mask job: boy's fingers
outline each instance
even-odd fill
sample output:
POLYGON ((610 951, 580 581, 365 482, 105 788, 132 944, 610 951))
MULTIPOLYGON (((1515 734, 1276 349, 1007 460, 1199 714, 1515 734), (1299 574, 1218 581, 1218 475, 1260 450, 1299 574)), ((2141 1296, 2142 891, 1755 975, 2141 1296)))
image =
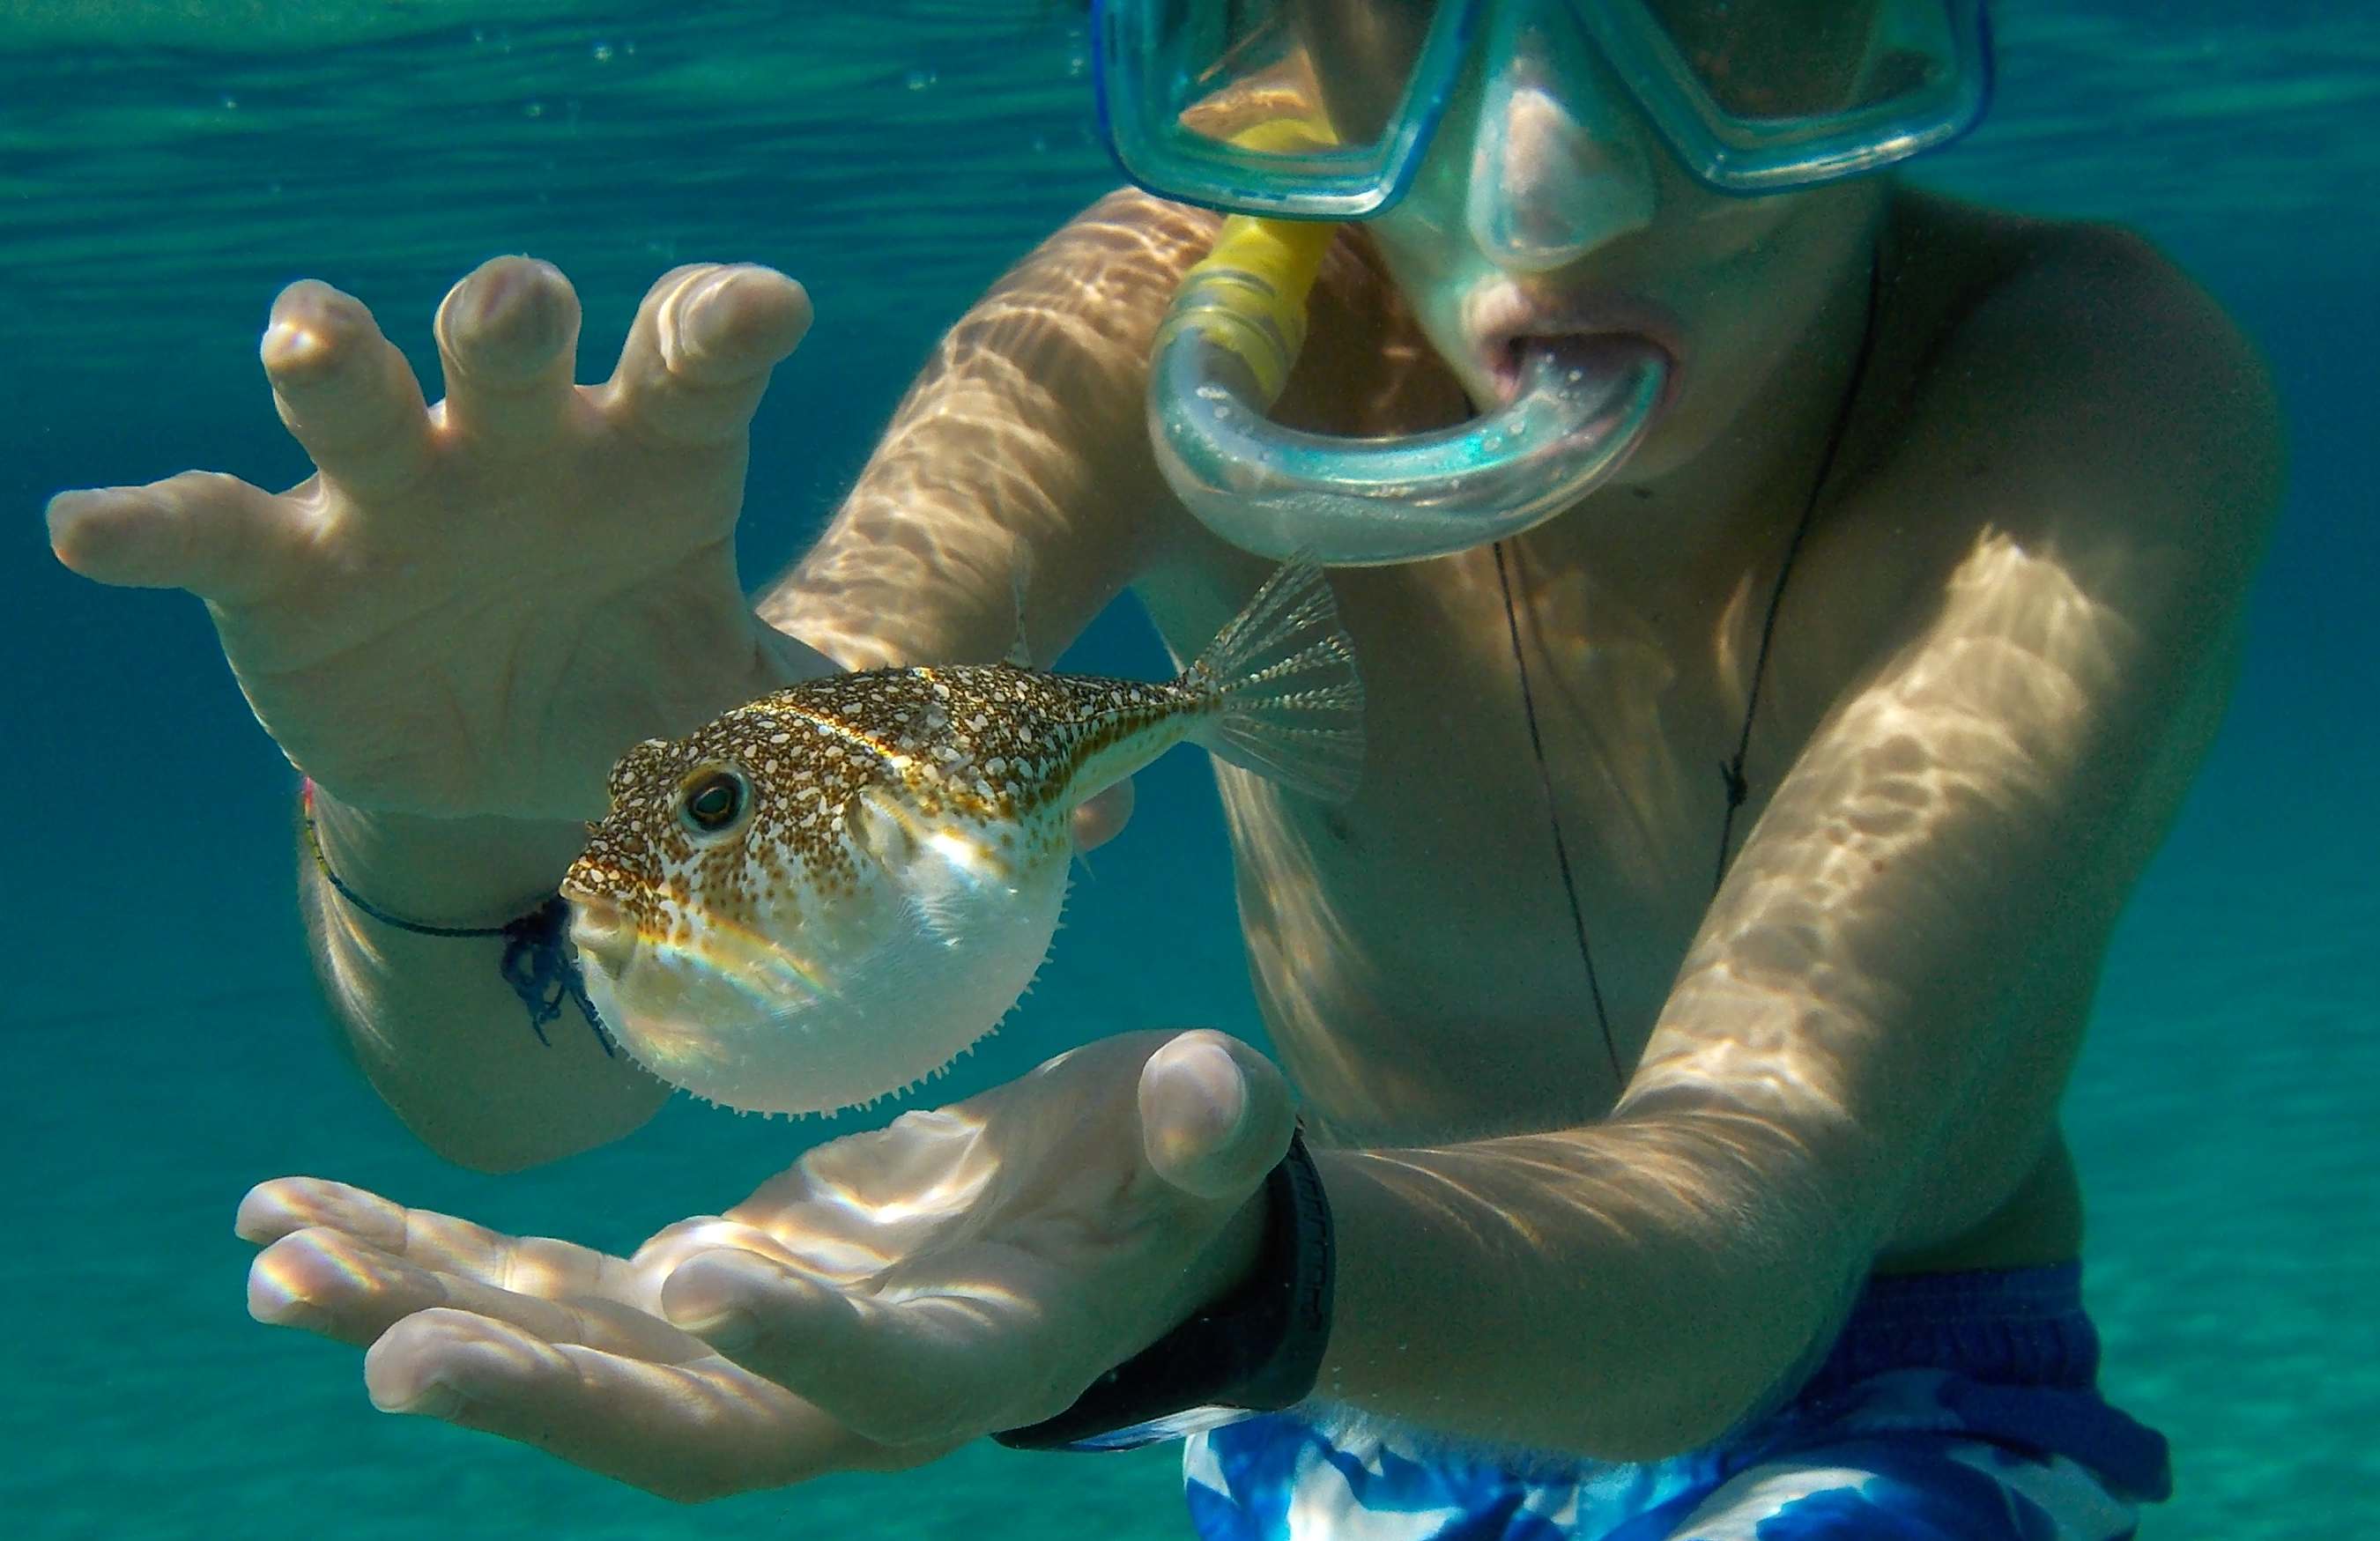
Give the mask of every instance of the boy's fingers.
POLYGON ((1138 1092, 1145 1153, 1153 1170, 1172 1185, 1203 1197, 1225 1200, 1245 1197, 1285 1152, 1295 1125, 1295 1111, 1287 1085, 1275 1067, 1252 1048, 1220 1032, 1196 1031, 1180 1035, 1151 1055, 1142 1071, 1138 1092))
POLYGON ((261 1244, 311 1227, 345 1232, 385 1253, 440 1272, 461 1275, 501 1289, 547 1297, 596 1296, 638 1304, 642 1288, 634 1268, 624 1259, 573 1243, 546 1237, 516 1237, 433 1210, 407 1207, 360 1188, 323 1179, 290 1176, 257 1185, 242 1201, 234 1229, 242 1238, 261 1244))
POLYGON ((549 1343, 516 1327, 461 1311, 433 1308, 399 1321, 366 1356, 366 1384, 376 1405, 387 1411, 428 1415, 528 1444, 585 1468, 673 1499, 692 1501, 799 1481, 829 1471, 882 1464, 881 1454, 781 1389, 712 1359, 702 1365, 655 1365, 571 1343, 549 1343))
POLYGON ((309 539, 310 524, 296 504, 229 476, 192 470, 148 486, 71 491, 53 497, 45 512, 53 552, 65 565, 86 577, 116 586, 183 588, 211 601, 237 602, 269 591, 290 572, 292 561, 309 539))
POLYGON ((440 305, 433 329, 445 373, 444 424, 466 440, 531 451, 552 440, 577 402, 573 374, 581 320, 579 299, 565 276, 552 264, 523 257, 504 257, 488 261, 455 285, 440 305))
POLYGON ((315 280, 290 285, 276 299, 260 350, 280 416, 325 477, 352 490, 382 491, 405 484, 421 471, 431 452, 429 419, 420 386, 401 352, 385 338, 362 302, 315 280))
POLYGON ((417 1265, 337 1230, 311 1229, 285 1237, 261 1252, 250 1267, 248 1297, 250 1317, 262 1323, 299 1328, 363 1348, 397 1322, 421 1310, 448 1307, 511 1324, 547 1342, 575 1343, 657 1363, 673 1363, 708 1356, 708 1347, 654 1317, 599 1297, 549 1298, 417 1265))
POLYGON ((810 301, 800 285, 770 268, 702 264, 673 270, 649 292, 633 324, 614 377, 603 395, 607 413, 666 442, 688 445, 712 444, 734 439, 747 430, 774 366, 793 351, 811 323, 810 301))

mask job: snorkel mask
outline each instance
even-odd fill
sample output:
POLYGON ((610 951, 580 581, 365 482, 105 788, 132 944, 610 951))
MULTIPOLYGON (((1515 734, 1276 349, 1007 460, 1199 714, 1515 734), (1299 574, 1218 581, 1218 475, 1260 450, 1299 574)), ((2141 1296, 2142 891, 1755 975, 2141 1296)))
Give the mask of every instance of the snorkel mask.
MULTIPOLYGON (((1124 175, 1152 194, 1231 212, 1212 253, 1187 274, 1158 337, 1148 404, 1152 438, 1169 482, 1202 521, 1236 546, 1276 558, 1301 551, 1332 565, 1393 563, 1445 554, 1518 534, 1573 504, 1620 466, 1658 413, 1670 358, 1648 340, 1611 334, 1530 347, 1515 394, 1500 408, 1452 428, 1406 438, 1351 440, 1298 432, 1267 419, 1303 343, 1305 302, 1336 222, 1375 218, 1404 200, 1458 91, 1476 89, 1479 157, 1494 158, 1514 112, 1561 113, 1574 133, 1592 133, 1621 94, 1685 170, 1716 191, 1748 196, 1819 185, 1881 168, 1959 138, 1983 117, 1992 80, 1984 0, 1098 0, 1095 78, 1102 130, 1124 175)), ((1475 233, 1524 259, 1535 216, 1474 187, 1469 215, 1475 233)))

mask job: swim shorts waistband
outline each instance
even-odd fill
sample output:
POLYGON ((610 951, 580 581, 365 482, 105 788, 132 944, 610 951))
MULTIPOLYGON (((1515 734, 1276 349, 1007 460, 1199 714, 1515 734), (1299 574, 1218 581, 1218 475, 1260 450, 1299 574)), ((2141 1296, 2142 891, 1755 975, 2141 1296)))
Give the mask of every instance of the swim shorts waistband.
POLYGON ((2101 1353, 2099 1334, 2082 1307, 2079 1261, 2027 1268, 1871 1277, 1829 1352, 1792 1396, 1797 1403, 1822 1400, 1875 1376, 1906 1368, 1949 1369, 1977 1381, 2088 1391, 2095 1386, 2101 1353))

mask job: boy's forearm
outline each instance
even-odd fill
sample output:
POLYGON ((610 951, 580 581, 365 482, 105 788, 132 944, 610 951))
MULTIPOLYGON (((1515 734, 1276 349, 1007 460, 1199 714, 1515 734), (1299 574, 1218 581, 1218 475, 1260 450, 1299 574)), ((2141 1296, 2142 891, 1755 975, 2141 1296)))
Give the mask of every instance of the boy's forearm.
POLYGON ((1464 1440, 1610 1461, 1657 1459, 1708 1442, 1756 1408, 1841 1313, 1864 1262, 1848 1238, 1830 1234, 1823 1206, 1797 1198, 1786 1154, 1692 1119, 1646 1119, 1431 1149, 1318 1152, 1340 1239, 1334 1325, 1318 1397, 1464 1440))
MULTIPOLYGON (((457 1164, 487 1171, 518 1170, 604 1143, 639 1126, 668 1093, 616 1049, 609 1056, 577 1007, 566 1000, 540 1042, 526 1005, 500 973, 504 939, 423 937, 372 918, 330 887, 302 837, 298 843, 300 893, 318 978, 346 1042, 375 1091, 427 1146, 457 1164)), ((388 914, 420 924, 476 928, 499 926, 550 898, 585 834, 577 822, 363 817, 318 794, 315 812, 325 855, 348 886, 388 914)))

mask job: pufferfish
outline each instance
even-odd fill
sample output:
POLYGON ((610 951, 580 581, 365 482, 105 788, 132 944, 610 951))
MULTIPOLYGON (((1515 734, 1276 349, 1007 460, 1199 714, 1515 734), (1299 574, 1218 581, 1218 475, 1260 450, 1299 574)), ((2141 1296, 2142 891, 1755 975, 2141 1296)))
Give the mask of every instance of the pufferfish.
POLYGON ((642 742, 620 759, 610 778, 611 807, 562 885, 588 993, 605 1028, 661 1079, 733 1109, 793 1113, 833 1111, 902 1089, 937 1072, 992 1030, 1021 997, 1047 954, 1060 917, 1073 853, 1069 817, 1079 805, 1184 740, 1305 794, 1339 800, 1352 794, 1362 759, 1361 683, 1321 569, 1297 560, 1278 570, 1184 673, 1161 684, 1038 672, 1022 664, 879 669, 809 680, 731 710, 684 739, 642 742))

